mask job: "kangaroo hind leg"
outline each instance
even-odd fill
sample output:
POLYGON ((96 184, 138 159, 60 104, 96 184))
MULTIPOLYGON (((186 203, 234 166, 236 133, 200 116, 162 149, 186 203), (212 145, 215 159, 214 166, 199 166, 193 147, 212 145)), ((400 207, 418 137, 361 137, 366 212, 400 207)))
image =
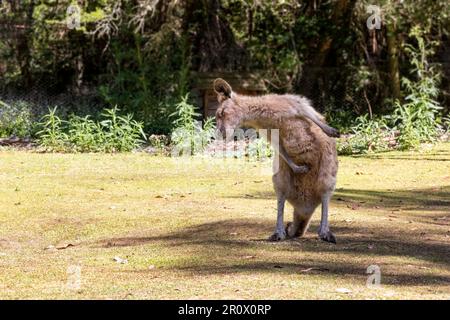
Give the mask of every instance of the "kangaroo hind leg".
POLYGON ((327 192, 322 195, 322 210, 321 221, 319 229, 319 237, 323 240, 327 242, 336 243, 336 238, 334 234, 329 230, 328 218, 328 214, 329 202, 332 194, 331 192, 327 192))
POLYGON ((286 234, 285 232, 283 219, 284 215, 284 209, 286 200, 285 195, 277 193, 277 221, 275 231, 269 238, 269 241, 280 241, 285 239, 286 238, 286 234))

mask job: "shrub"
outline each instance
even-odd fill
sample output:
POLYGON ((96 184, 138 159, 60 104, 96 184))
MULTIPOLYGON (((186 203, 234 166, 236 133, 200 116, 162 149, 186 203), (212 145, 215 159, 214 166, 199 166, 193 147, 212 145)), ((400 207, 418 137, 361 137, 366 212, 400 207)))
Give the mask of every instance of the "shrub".
POLYGON ((97 123, 91 119, 89 115, 82 117, 73 115, 69 118, 68 125, 68 141, 73 150, 79 152, 90 152, 101 151, 100 149, 103 141, 101 132, 101 129, 97 123))
POLYGON ((43 128, 37 133, 39 145, 46 149, 57 152, 66 150, 67 146, 68 135, 64 131, 64 126, 65 122, 58 117, 56 113, 57 107, 49 110, 48 114, 44 115, 41 122, 38 124, 43 128))
POLYGON ((63 152, 127 152, 133 150, 141 144, 146 137, 141 123, 135 121, 131 115, 122 116, 118 114, 119 108, 115 107, 111 109, 105 109, 101 116, 100 121, 93 121, 90 116, 82 117, 72 115, 68 121, 62 120, 56 115, 56 108, 49 110, 49 113, 43 117, 43 121, 40 123, 42 130, 37 133, 39 144, 46 149, 50 151, 63 152))
POLYGON ((8 104, 0 100, 0 137, 4 137, 17 136, 15 137, 23 138, 31 136, 33 131, 33 127, 32 114, 29 106, 26 102, 20 101, 15 102, 11 104, 8 104))
POLYGON ((247 153, 250 159, 254 159, 257 160, 269 158, 273 155, 273 150, 269 142, 265 139, 261 137, 257 137, 256 139, 252 139, 247 146, 247 153))
POLYGON ((338 140, 337 147, 338 153, 345 155, 365 153, 386 151, 389 147, 390 140, 393 135, 393 131, 388 126, 385 118, 379 118, 369 119, 367 115, 357 117, 355 125, 351 129, 352 133, 349 137, 338 140))
POLYGON ((146 139, 145 133, 143 131, 143 124, 134 120, 132 115, 128 114, 124 116, 118 114, 119 109, 115 107, 111 109, 105 109, 102 115, 104 119, 98 123, 99 130, 98 135, 99 135, 100 141, 104 146, 101 151, 108 152, 125 152, 133 150, 143 142, 142 138, 146 139))
POLYGON ((345 133, 351 131, 351 129, 355 122, 354 116, 354 112, 348 111, 346 110, 333 108, 329 107, 326 111, 327 121, 329 125, 337 129, 342 133, 345 133))
POLYGON ((437 101, 439 93, 439 84, 440 76, 433 65, 428 62, 428 57, 434 53, 433 44, 426 46, 422 32, 417 26, 411 30, 410 36, 416 39, 417 46, 405 45, 405 52, 409 55, 412 67, 413 80, 403 77, 402 82, 406 95, 403 102, 396 100, 392 114, 376 119, 369 119, 365 116, 357 118, 356 123, 352 130, 353 134, 349 138, 338 141, 338 152, 344 154, 365 153, 375 151, 386 151, 391 145, 401 150, 418 148, 422 143, 435 141, 440 133, 440 124, 439 112, 442 108, 437 101), (394 144, 391 143, 394 138, 394 131, 396 135, 394 144))
POLYGON ((427 46, 422 36, 422 32, 417 26, 411 30, 410 36, 414 37, 417 41, 417 47, 407 44, 405 50, 409 56, 412 66, 412 73, 417 81, 412 81, 407 78, 402 78, 402 83, 407 93, 404 103, 395 102, 395 109, 392 118, 393 123, 398 129, 400 133, 398 141, 400 149, 406 149, 417 148, 422 142, 432 142, 436 140, 438 133, 438 118, 439 110, 442 109, 437 100, 439 93, 439 86, 440 76, 433 65, 428 63, 428 56, 434 53, 433 47, 427 46))
POLYGON ((172 132, 171 139, 173 150, 172 154, 177 156, 182 155, 195 155, 204 151, 206 147, 214 136, 215 130, 214 118, 208 118, 202 126, 201 121, 196 120, 200 115, 195 111, 195 107, 188 102, 189 95, 185 95, 182 99, 176 106, 176 112, 171 115, 171 117, 175 117, 173 124, 176 129, 172 132))

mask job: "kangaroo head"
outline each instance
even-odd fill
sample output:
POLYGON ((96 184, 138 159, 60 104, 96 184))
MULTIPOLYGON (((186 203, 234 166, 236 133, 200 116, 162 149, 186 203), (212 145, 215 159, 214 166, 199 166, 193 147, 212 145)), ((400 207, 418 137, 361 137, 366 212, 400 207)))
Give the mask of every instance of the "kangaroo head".
POLYGON ((217 128, 224 137, 228 133, 226 132, 231 132, 240 125, 244 114, 242 108, 235 102, 236 94, 232 90, 231 86, 224 80, 219 78, 214 81, 214 89, 217 94, 218 101, 220 105, 216 112, 216 120, 217 128))

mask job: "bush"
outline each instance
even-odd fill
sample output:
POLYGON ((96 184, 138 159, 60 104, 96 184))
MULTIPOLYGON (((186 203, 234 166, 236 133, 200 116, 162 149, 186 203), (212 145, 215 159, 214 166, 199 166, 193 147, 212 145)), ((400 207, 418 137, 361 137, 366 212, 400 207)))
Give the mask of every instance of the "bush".
POLYGON ((214 118, 208 118, 202 127, 201 121, 195 119, 201 116, 195 111, 195 107, 188 102, 189 95, 185 95, 182 99, 176 106, 176 112, 171 115, 171 117, 175 117, 173 124, 176 129, 172 132, 171 139, 173 151, 172 154, 177 156, 182 155, 195 155, 203 152, 214 136, 215 132, 214 118))
POLYGON ((37 132, 38 140, 39 144, 46 149, 57 152, 62 151, 66 151, 67 146, 68 136, 64 131, 64 121, 59 118, 56 113, 58 107, 52 108, 54 109, 49 109, 49 113, 43 116, 42 120, 38 125, 42 127, 41 131, 37 132))
POLYGON ((352 129, 353 135, 346 139, 338 141, 338 152, 342 154, 348 154, 384 151, 393 146, 401 150, 414 149, 418 148, 421 143, 434 142, 441 131, 439 124, 442 120, 439 116, 439 112, 442 108, 437 101, 439 93, 439 84, 440 76, 433 65, 428 62, 428 57, 434 53, 433 46, 426 45, 420 29, 416 27, 411 30, 410 36, 416 39, 417 46, 405 45, 405 51, 409 55, 412 67, 412 74, 414 81, 403 77, 402 82, 406 95, 403 102, 395 100, 393 114, 376 119, 369 119, 365 116, 357 118, 355 125, 352 129))
POLYGON ((68 140, 70 145, 75 151, 80 152, 90 152, 101 151, 103 141, 101 128, 98 123, 92 120, 89 115, 82 117, 73 115, 69 118, 68 125, 68 140))
POLYGON ((261 137, 257 137, 256 139, 252 139, 247 146, 247 154, 250 159, 259 160, 268 158, 272 157, 273 154, 273 150, 269 142, 265 139, 261 137))
POLYGON ((339 132, 344 133, 350 132, 352 130, 352 126, 355 124, 354 113, 346 110, 333 108, 329 107, 325 112, 328 124, 333 127, 339 130, 339 132))
POLYGON ((100 121, 93 121, 90 116, 82 117, 72 115, 68 121, 62 120, 56 115, 56 108, 49 110, 48 114, 44 116, 40 125, 43 129, 37 133, 39 145, 50 151, 63 152, 126 152, 131 151, 140 145, 146 137, 141 123, 135 121, 131 115, 122 116, 118 114, 119 108, 115 107, 111 109, 105 109, 101 115, 100 121))
POLYGON ((434 53, 433 48, 426 46, 420 29, 416 27, 411 30, 410 36, 414 37, 417 41, 417 47, 409 45, 405 45, 405 50, 409 56, 412 66, 412 73, 417 81, 412 81, 406 78, 401 79, 407 95, 403 104, 398 101, 395 104, 395 109, 392 118, 393 123, 398 129, 400 133, 398 141, 400 149, 408 149, 417 148, 422 143, 435 141, 438 135, 439 124, 438 113, 442 108, 437 101, 439 93, 439 87, 440 75, 436 71, 434 66, 428 63, 428 56, 434 53))
POLYGON ((105 109, 102 115, 104 119, 97 124, 98 129, 99 127, 98 136, 100 137, 100 141, 103 146, 99 151, 110 152, 126 152, 134 149, 144 142, 141 138, 146 139, 145 133, 143 131, 143 124, 134 120, 132 115, 130 114, 123 116, 118 115, 118 111, 117 107, 110 109, 105 109))
POLYGON ((33 132, 33 127, 32 114, 29 106, 26 102, 20 101, 10 104, 0 101, 0 137, 6 137, 15 136, 21 138, 30 137, 33 132))
POLYGON ((387 151, 392 137, 393 137, 393 131, 388 126, 385 118, 379 118, 369 119, 367 115, 357 117, 355 125, 351 129, 352 133, 349 137, 338 140, 337 146, 338 154, 347 155, 365 153, 387 151))
POLYGON ((159 135, 153 134, 148 137, 148 143, 151 149, 147 149, 152 153, 161 154, 165 154, 168 148, 170 141, 169 137, 165 135, 159 135))

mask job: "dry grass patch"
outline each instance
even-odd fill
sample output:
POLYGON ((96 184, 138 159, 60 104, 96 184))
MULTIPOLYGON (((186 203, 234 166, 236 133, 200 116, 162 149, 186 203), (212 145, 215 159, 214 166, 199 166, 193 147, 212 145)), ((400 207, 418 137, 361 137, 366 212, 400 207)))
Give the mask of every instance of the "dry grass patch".
MULTIPOLYGON (((239 160, 199 159, 186 163, 177 160, 140 154, 101 155, 97 154, 42 154, 14 151, 0 151, 0 298, 76 298, 161 299, 165 298, 346 299, 352 298, 365 299, 450 299, 450 143, 439 145, 429 152, 396 152, 359 157, 341 157, 337 189, 330 210, 331 227, 338 239, 337 246, 319 241, 316 236, 320 215, 317 211, 306 238, 275 243, 266 242, 275 225, 276 207, 270 176, 270 165, 239 160), (367 267, 374 264, 381 267, 381 288, 371 289, 366 287, 367 267), (70 266, 80 266, 80 289, 71 287, 70 266), (122 264, 114 261, 115 257, 125 260, 122 264), (348 292, 336 292, 340 288, 347 288, 348 292)), ((286 220, 292 220, 288 206, 286 220)))

